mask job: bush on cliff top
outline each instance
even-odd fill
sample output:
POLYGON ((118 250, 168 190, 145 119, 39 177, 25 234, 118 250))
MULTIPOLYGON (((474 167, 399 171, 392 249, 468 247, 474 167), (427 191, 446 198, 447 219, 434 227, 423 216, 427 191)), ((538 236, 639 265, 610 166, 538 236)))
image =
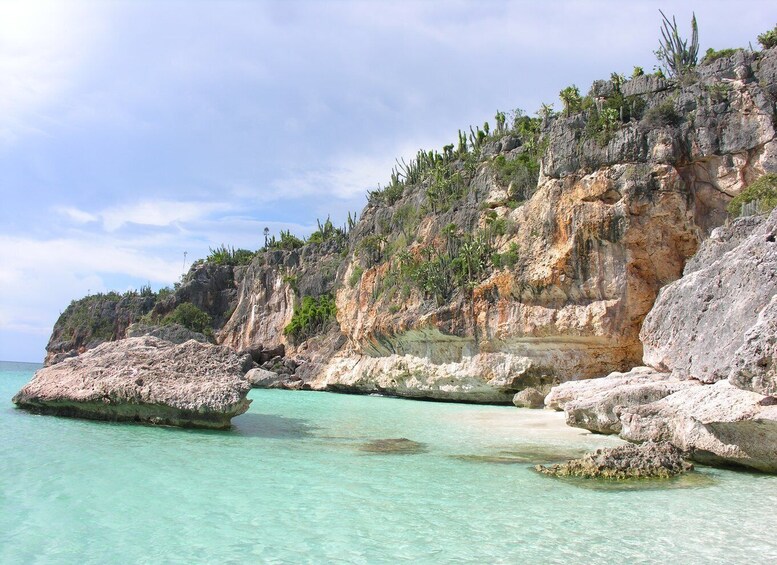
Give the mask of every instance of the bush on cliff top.
POLYGON ((765 32, 757 36, 758 41, 765 50, 770 48, 777 47, 777 25, 775 25, 774 29, 765 32))
POLYGON ((206 262, 221 265, 227 265, 236 266, 249 264, 255 255, 253 251, 241 248, 237 249, 223 244, 215 249, 209 248, 210 252, 206 259, 206 262))
POLYGON ((758 213, 768 213, 777 206, 777 174, 766 174, 761 177, 752 183, 729 203, 727 210, 732 217, 737 217, 741 215, 743 206, 751 202, 757 202, 758 213))

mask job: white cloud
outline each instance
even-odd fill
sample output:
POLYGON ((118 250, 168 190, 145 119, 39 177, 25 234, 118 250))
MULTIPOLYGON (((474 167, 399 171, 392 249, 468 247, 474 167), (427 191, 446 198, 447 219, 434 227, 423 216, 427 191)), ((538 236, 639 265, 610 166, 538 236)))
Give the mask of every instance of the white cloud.
POLYGON ((99 219, 93 214, 80 210, 74 207, 56 207, 55 211, 66 216, 76 223, 83 224, 93 222, 99 219))
POLYGON ((97 24, 102 7, 87 5, 75 2, 69 3, 22 1, 8 1, 0 3, 0 108, 0 144, 13 143, 20 135, 38 130, 45 121, 37 119, 36 113, 48 104, 55 102, 71 85, 78 68, 87 51, 99 36, 97 24))
POLYGON ((56 207, 55 210, 80 224, 101 220, 105 230, 113 232, 128 224, 133 224, 145 226, 166 227, 203 219, 216 212, 229 211, 233 205, 223 202, 206 202, 159 200, 146 200, 127 204, 123 204, 92 213, 73 207, 56 207))
POLYGON ((430 136, 414 141, 405 141, 400 145, 390 149, 383 148, 373 153, 352 153, 333 158, 331 166, 304 171, 278 179, 272 183, 277 190, 272 199, 285 199, 300 198, 313 195, 323 196, 328 195, 344 200, 362 197, 370 190, 376 189, 379 185, 384 186, 389 182, 391 171, 402 158, 407 162, 414 157, 419 149, 429 150, 434 149, 440 151, 451 135, 439 135, 434 138, 430 136))

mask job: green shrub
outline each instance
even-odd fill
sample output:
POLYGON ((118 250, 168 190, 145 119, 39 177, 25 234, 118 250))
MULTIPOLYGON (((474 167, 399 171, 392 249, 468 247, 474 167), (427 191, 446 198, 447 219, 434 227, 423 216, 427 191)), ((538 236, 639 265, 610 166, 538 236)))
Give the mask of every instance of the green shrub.
POLYGON ((743 205, 753 202, 758 202, 758 213, 768 213, 777 206, 777 174, 767 174, 762 176, 750 185, 730 202, 727 208, 729 214, 733 217, 738 217, 742 212, 743 205))
POLYGON ((305 242, 301 239, 291 233, 290 230, 284 231, 280 231, 280 240, 276 240, 274 236, 268 241, 267 248, 270 249, 277 249, 290 251, 301 248, 305 242))
POLYGON ((670 125, 676 125, 680 122, 681 118, 675 109, 674 100, 670 98, 655 106, 650 108, 646 111, 642 121, 647 126, 652 128, 657 127, 662 127, 670 125))
POLYGON ((223 244, 215 249, 209 248, 210 252, 206 259, 206 263, 211 263, 219 265, 229 265, 233 266, 249 264, 255 255, 255 252, 245 249, 236 249, 223 244))
POLYGON ((758 41, 764 49, 769 49, 777 46, 777 25, 775 25, 774 29, 765 32, 757 36, 758 41))
POLYGON ((349 278, 349 285, 352 289, 358 284, 363 274, 364 270, 360 265, 356 265, 353 270, 349 278))
POLYGON ((716 50, 712 48, 708 48, 701 62, 703 64, 707 64, 721 58, 728 57, 736 53, 737 49, 729 48, 720 50, 716 50))
POLYGON ((636 78, 644 75, 644 69, 640 66, 634 66, 632 74, 632 78, 636 78))
POLYGON ((569 86, 560 91, 559 96, 564 106, 564 111, 567 117, 579 111, 581 107, 582 101, 578 87, 574 85, 569 86))
POLYGON ((295 310, 290 322, 284 329, 284 334, 296 341, 301 341, 319 333, 327 329, 336 320, 336 304, 334 298, 328 295, 323 295, 317 298, 306 296, 295 310))
POLYGON ((209 332, 210 329, 211 319, 209 315, 191 303, 186 302, 178 305, 175 310, 163 318, 162 325, 179 324, 193 331, 203 333, 209 332))

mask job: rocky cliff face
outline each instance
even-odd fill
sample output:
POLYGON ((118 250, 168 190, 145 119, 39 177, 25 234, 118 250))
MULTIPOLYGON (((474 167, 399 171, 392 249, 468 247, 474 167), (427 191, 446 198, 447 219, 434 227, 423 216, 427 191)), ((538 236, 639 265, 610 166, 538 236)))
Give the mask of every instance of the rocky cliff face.
POLYGON ((726 220, 725 204, 762 174, 776 171, 775 102, 777 95, 777 49, 757 54, 741 51, 698 68, 694 76, 679 83, 648 75, 621 83, 597 81, 579 109, 540 120, 519 117, 510 125, 502 118, 493 132, 478 129, 441 152, 420 152, 413 162, 400 164, 387 188, 375 193, 346 240, 325 235, 297 250, 264 250, 245 268, 232 268, 228 277, 209 267, 193 277, 199 291, 155 306, 159 314, 171 310, 178 301, 190 301, 212 311, 218 342, 238 350, 283 350, 300 364, 296 374, 307 388, 356 392, 380 392, 411 397, 480 402, 509 402, 515 393, 531 386, 545 393, 555 384, 626 370, 641 363, 643 350, 638 333, 661 288, 680 277, 688 260, 712 231, 726 220), (336 302, 336 320, 318 326, 318 335, 294 339, 283 333, 306 297, 332 296, 336 302))
POLYGON ((568 424, 602 433, 615 433, 634 442, 667 441, 687 452, 698 462, 713 464, 740 465, 772 473, 777 472, 777 270, 777 213, 777 209, 768 217, 743 218, 724 228, 718 228, 704 244, 683 278, 665 287, 645 321, 641 334, 645 347, 645 360, 653 368, 637 368, 627 373, 614 373, 605 378, 584 382, 569 382, 553 389, 545 401, 550 407, 565 410, 568 424))
MULTIPOLYGON (((607 81, 594 84, 586 111, 544 120, 537 138, 511 132, 486 138, 475 154, 441 159, 447 169, 434 167, 401 186, 398 196, 373 200, 351 233, 349 253, 336 281, 337 321, 346 342, 327 361, 304 373, 308 387, 359 392, 375 391, 414 397, 485 402, 508 402, 515 392, 530 386, 546 391, 557 382, 600 376, 639 364, 643 354, 638 332, 661 287, 680 277, 687 261, 713 229, 726 219, 725 205, 757 177, 777 169, 777 145, 774 126, 774 78, 777 56, 775 49, 757 56, 743 51, 700 68, 694 80, 684 85, 644 76, 617 86, 607 81), (492 257, 477 257, 484 270, 439 296, 418 283, 419 269, 440 267, 444 278, 465 261, 463 247, 484 244, 492 257), (530 143, 543 149, 537 188, 516 190, 517 180, 504 177, 504 164, 518 161, 530 151, 530 143), (611 129, 601 125, 600 110, 617 98, 630 117, 611 129), (462 188, 443 183, 452 195, 440 204, 440 180, 461 179, 462 188), (445 257, 454 265, 446 272, 445 257)), ((282 328, 290 320, 293 297, 278 270, 253 264, 242 283, 237 313, 220 334, 221 341, 236 347, 253 342, 282 341, 282 328)))
MULTIPOLYGON (((230 318, 237 301, 237 284, 245 268, 226 265, 204 264, 198 263, 193 265, 176 289, 168 294, 155 294, 149 288, 136 293, 131 291, 121 295, 114 292, 89 296, 72 302, 56 322, 46 348, 45 365, 51 365, 89 350, 104 342, 120 340, 129 337, 127 329, 145 316, 159 322, 179 305, 185 303, 193 304, 210 316, 213 328, 220 328, 230 318)), ((135 328, 137 336, 139 329, 145 328, 147 334, 157 332, 161 329, 144 324, 135 328)))

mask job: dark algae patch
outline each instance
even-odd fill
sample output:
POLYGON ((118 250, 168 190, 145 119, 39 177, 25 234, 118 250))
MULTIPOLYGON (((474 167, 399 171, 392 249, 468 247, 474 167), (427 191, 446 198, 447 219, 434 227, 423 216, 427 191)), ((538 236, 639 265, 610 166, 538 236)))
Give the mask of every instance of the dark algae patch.
POLYGON ((389 438, 387 439, 380 439, 374 440, 364 443, 359 447, 360 451, 375 454, 392 454, 403 455, 424 453, 428 451, 426 445, 406 438, 389 438))

